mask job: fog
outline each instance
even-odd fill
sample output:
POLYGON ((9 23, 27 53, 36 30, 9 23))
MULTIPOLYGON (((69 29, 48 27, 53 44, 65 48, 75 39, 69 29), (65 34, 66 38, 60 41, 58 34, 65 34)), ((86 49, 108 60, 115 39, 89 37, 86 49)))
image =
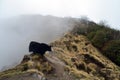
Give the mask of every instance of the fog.
POLYGON ((15 65, 19 64, 25 54, 29 54, 28 49, 28 48, 30 41, 35 41, 49 43, 61 37, 64 33, 70 29, 70 26, 73 25, 69 23, 69 19, 62 18, 50 16, 32 15, 19 15, 21 16, 10 17, 12 18, 7 18, 3 20, 0 21, 0 69, 4 70, 5 69, 8 67, 9 68, 13 66, 15 63, 15 65))
POLYGON ((6 66, 9 66, 10 68, 10 65, 18 64, 22 59, 25 54, 29 54, 28 50, 29 42, 34 40, 34 41, 50 43, 52 41, 59 38, 64 32, 68 31, 73 24, 69 20, 68 18, 58 18, 60 17, 64 17, 68 16, 76 18, 80 18, 80 16, 86 16, 90 18, 92 20, 97 23, 99 23, 99 21, 104 20, 108 22, 112 28, 119 29, 120 31, 119 23, 120 25, 119 21, 120 15, 119 17, 120 12, 119 10, 120 4, 119 6, 120 0, 91 0, 93 1, 89 0, 0 0, 0 70, 4 68, 5 70, 6 66), (50 15, 59 16, 57 17, 49 16, 45 16, 37 15, 35 14, 50 15))

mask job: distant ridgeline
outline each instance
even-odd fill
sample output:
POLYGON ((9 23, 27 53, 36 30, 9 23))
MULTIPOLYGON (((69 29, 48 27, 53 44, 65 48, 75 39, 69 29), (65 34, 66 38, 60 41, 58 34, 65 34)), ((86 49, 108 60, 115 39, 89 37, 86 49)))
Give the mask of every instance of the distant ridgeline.
POLYGON ((96 23, 88 20, 86 19, 81 19, 75 23, 75 25, 71 31, 71 33, 75 34, 79 34, 79 35, 81 34, 87 36, 87 37, 95 47, 96 47, 107 57, 119 66, 120 66, 120 31, 115 29, 110 28, 110 27, 103 22, 102 22, 99 24, 96 23))

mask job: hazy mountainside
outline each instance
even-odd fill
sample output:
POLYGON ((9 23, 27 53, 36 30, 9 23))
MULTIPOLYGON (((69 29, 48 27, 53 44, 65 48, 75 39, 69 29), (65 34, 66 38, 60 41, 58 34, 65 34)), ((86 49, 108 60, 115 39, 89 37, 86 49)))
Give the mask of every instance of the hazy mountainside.
POLYGON ((45 79, 50 80, 119 80, 120 78, 120 68, 117 66, 104 56, 94 47, 92 45, 87 39, 85 36, 81 35, 75 35, 68 33, 61 38, 51 43, 52 46, 54 51, 49 53, 47 53, 46 52, 45 57, 43 57, 39 55, 32 55, 34 54, 29 55, 25 55, 23 59, 20 64, 15 67, 15 68, 4 71, 0 73, 0 80, 47 80, 45 79))
POLYGON ((70 26, 72 26, 72 21, 67 18, 62 18, 51 16, 33 15, 19 15, 21 16, 17 16, 2 20, 2 21, 0 20, 0 52, 0 69, 1 71, 2 67, 11 65, 12 64, 19 63, 22 58, 28 51, 28 46, 30 41, 35 41, 49 43, 57 38, 59 38, 62 34, 70 29, 70 26), (9 52, 9 56, 7 56, 8 54, 9 52))
POLYGON ((87 20, 89 19, 84 18, 79 20, 77 21, 79 22, 76 22, 72 30, 71 29, 71 33, 80 35, 84 35, 90 40, 92 44, 102 52, 102 54, 109 58, 109 59, 119 66, 120 66, 120 30, 117 30, 112 28, 104 22, 103 21, 100 23, 99 24, 92 21, 87 20))

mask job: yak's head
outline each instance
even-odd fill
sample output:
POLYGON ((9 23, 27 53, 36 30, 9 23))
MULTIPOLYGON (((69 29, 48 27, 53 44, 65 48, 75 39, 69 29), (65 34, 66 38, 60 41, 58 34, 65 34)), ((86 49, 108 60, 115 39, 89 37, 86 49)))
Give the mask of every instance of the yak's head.
POLYGON ((48 47, 47 51, 52 51, 52 46, 48 45, 48 47))

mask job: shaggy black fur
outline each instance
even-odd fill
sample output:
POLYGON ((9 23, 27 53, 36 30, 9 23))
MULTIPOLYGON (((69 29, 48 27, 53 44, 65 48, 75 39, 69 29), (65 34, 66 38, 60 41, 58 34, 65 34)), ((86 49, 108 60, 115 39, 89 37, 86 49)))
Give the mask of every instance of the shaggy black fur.
POLYGON ((33 54, 36 54, 37 53, 43 56, 44 55, 46 51, 52 51, 51 48, 51 46, 47 45, 49 44, 34 42, 36 41, 31 41, 29 47, 29 52, 33 52, 33 54))

